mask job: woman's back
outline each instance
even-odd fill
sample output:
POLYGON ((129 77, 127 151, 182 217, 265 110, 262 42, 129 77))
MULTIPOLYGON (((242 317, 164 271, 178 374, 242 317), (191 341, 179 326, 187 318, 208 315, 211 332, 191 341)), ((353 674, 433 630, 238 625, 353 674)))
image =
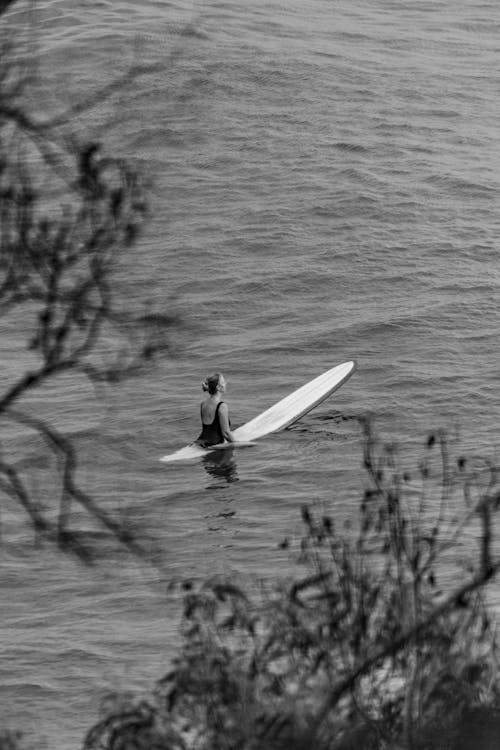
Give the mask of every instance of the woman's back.
POLYGON ((224 442, 224 437, 219 420, 219 409, 223 402, 219 401, 213 410, 213 404, 203 402, 201 405, 202 431, 196 441, 204 445, 215 445, 224 442), (207 421, 212 417, 211 421, 207 421))
POLYGON ((214 445, 228 441, 234 441, 231 431, 227 405, 222 400, 222 393, 224 393, 226 385, 223 376, 217 373, 206 379, 202 385, 203 390, 208 392, 208 396, 201 404, 200 411, 202 426, 202 431, 196 442, 205 445, 214 445))
POLYGON ((223 403, 222 400, 215 402, 212 398, 208 398, 201 402, 200 408, 202 424, 207 425, 212 423, 218 411, 220 404, 223 403))

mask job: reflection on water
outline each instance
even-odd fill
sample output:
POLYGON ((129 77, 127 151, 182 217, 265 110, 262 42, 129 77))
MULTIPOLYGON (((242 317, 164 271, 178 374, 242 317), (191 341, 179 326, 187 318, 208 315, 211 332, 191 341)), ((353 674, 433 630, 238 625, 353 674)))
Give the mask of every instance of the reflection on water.
POLYGON ((203 459, 203 465, 206 472, 213 477, 223 479, 228 483, 232 483, 238 481, 237 468, 233 455, 233 449, 225 449, 212 452, 203 459))

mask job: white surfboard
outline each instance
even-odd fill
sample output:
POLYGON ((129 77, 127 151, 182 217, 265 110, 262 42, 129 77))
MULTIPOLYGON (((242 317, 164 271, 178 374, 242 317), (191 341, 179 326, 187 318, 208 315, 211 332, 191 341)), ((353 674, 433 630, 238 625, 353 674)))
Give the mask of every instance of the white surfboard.
POLYGON ((166 462, 182 461, 199 458, 215 450, 245 447, 264 436, 283 429, 294 423, 333 393, 337 389, 352 375, 356 368, 356 362, 350 361, 337 366, 327 371, 301 387, 253 419, 232 431, 238 442, 230 443, 225 443, 204 448, 194 443, 175 452, 162 457, 159 461, 166 462))

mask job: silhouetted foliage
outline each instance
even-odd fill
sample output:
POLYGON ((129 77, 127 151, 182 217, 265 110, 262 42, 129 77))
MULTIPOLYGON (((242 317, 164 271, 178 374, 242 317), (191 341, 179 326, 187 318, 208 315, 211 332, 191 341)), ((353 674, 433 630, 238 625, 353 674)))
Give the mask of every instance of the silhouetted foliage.
POLYGON ((234 579, 211 579, 187 589, 184 598, 183 645, 169 672, 158 684, 150 703, 128 704, 125 712, 115 707, 87 736, 85 750, 146 747, 139 717, 148 716, 147 732, 154 726, 156 748, 188 747, 203 750, 307 748, 403 748, 419 750, 456 746, 456 729, 475 706, 492 716, 499 703, 498 647, 482 591, 500 565, 492 546, 492 521, 500 500, 494 468, 484 461, 465 473, 462 463, 452 468, 444 435, 437 432, 425 447, 426 454, 413 483, 400 467, 396 447, 375 440, 368 420, 362 420, 364 435, 364 463, 368 479, 355 527, 347 532, 330 517, 318 517, 310 508, 303 508, 304 533, 300 547, 301 563, 306 566, 306 574, 257 592, 234 579), (467 562, 454 560, 463 530, 475 524, 478 550, 467 562), (474 502, 470 503, 474 485, 479 491, 474 502))
POLYGON ((22 733, 18 731, 0 731, 0 750, 25 750, 25 745, 23 748, 22 737, 22 733))
MULTIPOLYGON (((63 373, 83 373, 93 381, 116 381, 139 372, 145 363, 169 349, 168 333, 177 319, 161 310, 152 310, 146 300, 142 312, 122 299, 113 273, 119 256, 136 242, 148 214, 145 186, 132 166, 119 156, 107 154, 103 144, 81 141, 71 129, 73 114, 82 112, 143 71, 135 70, 68 111, 43 121, 31 115, 25 90, 30 77, 26 61, 15 55, 15 43, 6 34, 0 45, 0 320, 19 320, 19 330, 32 363, 25 371, 17 372, 0 392, 0 419, 24 427, 38 435, 61 468, 62 485, 58 518, 50 517, 30 491, 21 464, 0 454, 0 492, 13 498, 24 509, 38 537, 56 541, 62 549, 74 551, 86 562, 92 561, 92 553, 70 526, 72 504, 77 503, 134 553, 143 552, 135 537, 80 487, 76 478, 78 456, 72 441, 47 420, 39 419, 20 407, 20 398, 63 373)), ((0 22, 5 12, 13 2, 0 4, 0 22)))

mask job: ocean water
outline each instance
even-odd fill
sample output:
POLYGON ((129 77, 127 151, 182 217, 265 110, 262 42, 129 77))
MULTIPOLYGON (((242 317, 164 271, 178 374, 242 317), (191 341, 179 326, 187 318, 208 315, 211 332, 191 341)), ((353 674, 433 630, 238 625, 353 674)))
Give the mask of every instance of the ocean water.
MULTIPOLYGON (((145 689, 164 673, 178 641, 179 602, 166 591, 169 580, 223 571, 268 578, 290 571, 290 557, 277 544, 300 533, 299 507, 311 501, 338 518, 350 518, 363 485, 358 416, 371 412, 384 439, 397 442, 409 467, 418 461, 429 430, 446 429, 453 452, 482 454, 497 460, 500 302, 500 173, 498 76, 500 8, 490 0, 377 1, 199 2, 41 0, 15 6, 8 17, 39 73, 30 104, 41 117, 64 111, 138 64, 145 66, 128 83, 75 119, 72 128, 133 160, 151 182, 151 217, 138 247, 122 256, 115 283, 129 306, 138 311, 144 300, 180 314, 185 327, 174 335, 176 353, 132 381, 97 391, 83 379, 64 378, 32 397, 30 407, 73 436, 81 451, 80 481, 106 508, 115 509, 153 535, 162 550, 162 571, 135 562, 103 536, 101 565, 90 570, 46 547, 34 546, 16 508, 2 505, 0 684, 3 723, 45 737, 49 748, 79 747, 84 731, 97 719, 100 699, 110 690, 145 689), (222 370, 229 382, 227 398, 234 424, 242 423, 322 371, 355 358, 358 372, 332 397, 293 427, 217 465, 212 462, 163 466, 157 458, 191 441, 199 429, 200 382, 209 371, 222 370)), ((19 452, 31 487, 47 505, 57 504, 57 474, 42 450, 22 435, 8 435, 8 449, 19 452)), ((28 364, 16 320, 2 320, 0 377, 5 384, 28 364)), ((90 521, 80 511, 74 525, 88 531, 90 521)))

